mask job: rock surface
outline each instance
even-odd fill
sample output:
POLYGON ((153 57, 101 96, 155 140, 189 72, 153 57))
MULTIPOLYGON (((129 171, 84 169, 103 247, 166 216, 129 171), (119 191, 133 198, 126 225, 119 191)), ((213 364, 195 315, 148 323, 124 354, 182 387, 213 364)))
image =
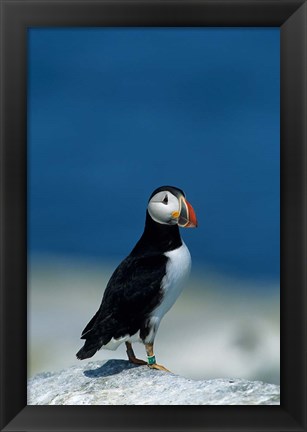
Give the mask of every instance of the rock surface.
POLYGON ((40 373, 28 381, 28 405, 35 405, 280 405, 280 390, 279 386, 258 381, 253 382, 241 379, 218 379, 199 381, 188 379, 169 373, 150 369, 146 366, 135 366, 124 360, 108 360, 110 361, 82 363, 57 373, 40 373))

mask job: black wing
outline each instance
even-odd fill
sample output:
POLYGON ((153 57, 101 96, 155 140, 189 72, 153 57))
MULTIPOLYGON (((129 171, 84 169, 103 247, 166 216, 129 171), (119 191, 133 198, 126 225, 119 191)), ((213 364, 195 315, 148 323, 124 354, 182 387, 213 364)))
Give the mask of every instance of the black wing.
POLYGON ((77 358, 88 358, 95 354, 95 352, 110 341, 113 337, 116 339, 128 335, 132 335, 144 327, 147 318, 150 312, 160 304, 162 297, 161 282, 165 274, 166 264, 168 258, 163 254, 138 257, 129 255, 117 268, 111 277, 105 291, 100 308, 82 332, 81 338, 86 340, 84 347, 77 354, 77 358))

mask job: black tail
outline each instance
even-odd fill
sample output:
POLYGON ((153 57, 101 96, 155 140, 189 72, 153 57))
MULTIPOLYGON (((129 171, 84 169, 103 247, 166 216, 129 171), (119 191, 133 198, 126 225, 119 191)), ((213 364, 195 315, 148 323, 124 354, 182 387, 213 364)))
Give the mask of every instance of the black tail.
POLYGON ((76 357, 80 360, 81 360, 92 357, 98 350, 102 347, 103 343, 102 341, 93 341, 89 339, 87 339, 83 347, 80 349, 76 355, 76 357))

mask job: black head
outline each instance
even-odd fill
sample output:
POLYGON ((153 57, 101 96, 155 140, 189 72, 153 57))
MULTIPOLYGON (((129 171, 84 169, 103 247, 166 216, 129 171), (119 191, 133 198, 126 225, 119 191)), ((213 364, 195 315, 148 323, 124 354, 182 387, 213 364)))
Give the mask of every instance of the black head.
POLYGON ((162 186, 154 190, 149 199, 147 211, 154 222, 164 225, 178 225, 182 227, 197 227, 197 221, 195 213, 192 207, 186 199, 185 194, 181 189, 173 186, 162 186))
POLYGON ((176 187, 172 186, 161 186, 153 191, 149 199, 149 202, 153 196, 160 192, 168 191, 170 192, 179 199, 181 195, 182 196, 185 197, 185 195, 184 191, 176 187))

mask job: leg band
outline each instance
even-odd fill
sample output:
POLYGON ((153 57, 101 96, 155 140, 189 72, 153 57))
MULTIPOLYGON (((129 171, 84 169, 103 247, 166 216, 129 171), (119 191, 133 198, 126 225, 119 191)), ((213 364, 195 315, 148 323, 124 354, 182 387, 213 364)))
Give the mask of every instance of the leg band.
POLYGON ((148 365, 151 365, 156 364, 156 360, 155 355, 151 356, 147 356, 148 361, 148 365))

